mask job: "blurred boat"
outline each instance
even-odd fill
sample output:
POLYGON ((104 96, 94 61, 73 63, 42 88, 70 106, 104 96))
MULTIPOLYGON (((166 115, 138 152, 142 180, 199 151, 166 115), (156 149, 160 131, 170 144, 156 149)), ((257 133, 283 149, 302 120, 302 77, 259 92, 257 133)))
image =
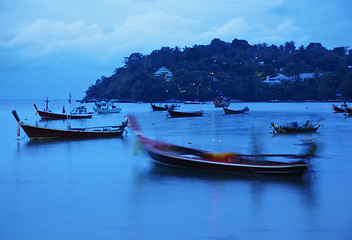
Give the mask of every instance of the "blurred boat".
POLYGON ((173 118, 184 117, 199 117, 203 116, 203 110, 198 111, 186 112, 177 111, 169 109, 168 110, 167 109, 169 116, 173 118))
POLYGON ((224 107, 223 109, 225 114, 241 114, 246 112, 250 110, 248 109, 250 108, 246 107, 240 110, 234 110, 227 108, 224 107))
POLYGON ((95 106, 93 108, 94 112, 96 112, 100 114, 111 113, 119 113, 121 112, 121 108, 117 107, 114 103, 113 101, 97 101, 96 103, 95 101, 95 106))
POLYGON ((213 102, 215 107, 228 107, 230 104, 230 100, 232 99, 222 96, 216 96, 218 97, 214 98, 213 102))
POLYGON ((67 129, 69 130, 48 128, 30 125, 23 123, 18 116, 16 110, 12 111, 12 112, 19 125, 20 125, 30 139, 31 140, 37 140, 60 139, 79 139, 102 138, 108 138, 121 136, 123 134, 126 124, 125 122, 120 126, 110 126, 98 127, 76 128, 71 128, 67 129))
POLYGON ((297 122, 295 122, 283 125, 277 125, 273 123, 271 123, 272 128, 273 126, 274 132, 272 132, 278 134, 297 133, 313 133, 317 131, 320 126, 320 122, 315 125, 312 125, 311 121, 308 120, 305 124, 302 125, 298 125, 297 122))
POLYGON ((310 165, 307 161, 313 156, 315 149, 315 145, 312 144, 309 150, 306 154, 297 155, 293 154, 274 154, 254 155, 240 154, 232 152, 213 152, 202 150, 194 149, 150 139, 145 137, 138 125, 136 118, 132 115, 128 116, 128 121, 132 128, 138 140, 155 163, 169 166, 182 167, 197 169, 202 169, 214 171, 241 173, 262 174, 293 175, 302 174, 308 169, 310 165))

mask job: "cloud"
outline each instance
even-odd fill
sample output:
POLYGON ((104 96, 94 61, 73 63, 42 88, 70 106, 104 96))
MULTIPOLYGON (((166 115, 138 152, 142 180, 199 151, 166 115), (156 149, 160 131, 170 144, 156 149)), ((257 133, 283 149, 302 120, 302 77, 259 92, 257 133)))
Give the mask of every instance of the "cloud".
POLYGON ((230 41, 234 38, 244 39, 248 41, 252 44, 261 43, 266 42, 270 44, 281 44, 287 41, 294 40, 294 34, 298 32, 299 28, 295 25, 295 21, 291 18, 284 19, 283 21, 273 26, 267 25, 263 23, 255 22, 251 23, 244 18, 241 17, 232 19, 228 22, 221 26, 213 29, 202 34, 206 38, 220 38, 227 41, 230 41))
MULTIPOLYGON (((18 30, 15 36, 6 41, 2 40, 0 43, 0 48, 5 49, 10 49, 22 57, 27 58, 43 57, 59 53, 66 52, 81 54, 84 56, 96 57, 102 60, 111 58, 116 54, 136 51, 151 50, 158 48, 164 45, 177 44, 186 35, 191 35, 192 29, 196 22, 178 15, 172 14, 168 14, 162 11, 156 11, 143 14, 130 16, 120 25, 108 28, 105 28, 96 24, 89 25, 85 21, 81 20, 73 22, 55 21, 51 21, 43 19, 36 20, 28 26, 18 30)), ((184 42, 189 44, 189 41, 184 42)))
POLYGON ((57 21, 51 21, 44 19, 39 19, 34 21, 26 27, 19 28, 15 35, 7 41, 3 40, 0 43, 0 56, 7 59, 12 58, 6 65, 16 67, 23 61, 29 61, 32 65, 47 65, 78 64, 79 61, 83 61, 90 65, 101 66, 108 64, 116 64, 116 59, 121 64, 124 57, 134 52, 149 53, 164 46, 179 47, 191 46, 195 44, 209 44, 213 38, 217 38, 231 42, 234 38, 245 39, 252 44, 264 42, 271 44, 281 44, 287 41, 294 40, 294 35, 299 29, 292 18, 287 18, 275 25, 271 25, 258 22, 251 22, 243 17, 234 18, 216 27, 203 29, 198 27, 205 24, 201 21, 175 14, 169 14, 165 11, 152 11, 147 13, 131 15, 122 22, 108 27, 95 24, 89 24, 81 19, 73 22, 57 21))
POLYGON ((17 49, 18 53, 26 57, 39 56, 43 56, 62 51, 80 48, 81 44, 85 42, 87 38, 100 32, 96 25, 86 25, 82 19, 71 23, 66 23, 62 21, 54 22, 43 19, 40 19, 35 21, 27 27, 19 29, 17 35, 13 38, 7 41, 2 41, 0 44, 1 47, 5 47, 17 49))

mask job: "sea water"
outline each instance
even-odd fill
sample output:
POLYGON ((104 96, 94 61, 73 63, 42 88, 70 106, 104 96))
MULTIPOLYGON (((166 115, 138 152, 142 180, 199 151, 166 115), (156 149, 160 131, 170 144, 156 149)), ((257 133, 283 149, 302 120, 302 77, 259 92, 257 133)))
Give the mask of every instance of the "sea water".
MULTIPOLYGON (((44 108, 44 101, 0 101, 1 136, 0 181, 0 239, 9 240, 115 239, 301 239, 350 239, 352 235, 352 160, 351 156, 352 136, 352 119, 332 112, 330 103, 232 103, 229 108, 237 110, 247 106, 250 110, 247 114, 224 115, 221 108, 215 108, 211 103, 199 105, 181 105, 180 111, 204 110, 204 117, 169 119, 164 112, 152 112, 150 104, 124 103, 118 104, 123 110, 118 114, 94 115, 92 119, 42 121, 35 113, 33 102, 40 108, 44 108), (34 125, 58 128, 119 125, 129 113, 135 115, 144 134, 151 138, 189 147, 214 151, 229 151, 248 154, 254 151, 261 153, 299 153, 303 151, 302 138, 314 138, 318 145, 317 158, 311 159, 312 168, 310 173, 300 178, 281 178, 256 175, 224 174, 155 165, 136 142, 131 129, 120 138, 62 141, 30 141, 23 131, 17 136, 17 123, 10 112, 15 109, 23 122, 34 125), (271 135, 270 123, 283 124, 289 122, 303 123, 307 120, 321 121, 321 125, 316 134, 271 135)), ((67 103, 57 101, 53 106, 54 111, 62 111, 62 105, 67 103)), ((87 104, 88 111, 92 111, 93 104, 87 104)))

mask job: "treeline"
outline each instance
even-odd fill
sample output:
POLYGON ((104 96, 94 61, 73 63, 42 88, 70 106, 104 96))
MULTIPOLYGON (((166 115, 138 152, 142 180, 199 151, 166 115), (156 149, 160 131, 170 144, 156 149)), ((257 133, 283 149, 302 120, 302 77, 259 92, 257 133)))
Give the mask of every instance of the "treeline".
POLYGON ((113 99, 143 101, 164 101, 168 99, 191 100, 198 99, 203 101, 212 99, 220 94, 243 101, 296 100, 352 99, 352 50, 348 51, 347 47, 337 47, 332 50, 328 50, 319 43, 310 43, 307 47, 301 46, 298 49, 293 41, 277 46, 264 43, 260 44, 250 45, 247 41, 235 39, 230 43, 215 38, 209 45, 195 45, 191 47, 187 47, 182 50, 178 47, 173 48, 164 47, 159 50, 154 50, 150 55, 143 55, 139 53, 134 53, 124 59, 124 66, 116 69, 111 77, 104 76, 97 80, 95 84, 89 87, 86 93, 85 100, 100 99, 113 99), (267 76, 274 77, 280 73, 290 77, 296 76, 295 80, 287 80, 275 85, 269 85, 263 82, 267 76), (153 73, 163 66, 173 72, 172 80, 154 76, 153 73), (314 78, 302 81, 298 76, 302 73, 314 73, 314 78))

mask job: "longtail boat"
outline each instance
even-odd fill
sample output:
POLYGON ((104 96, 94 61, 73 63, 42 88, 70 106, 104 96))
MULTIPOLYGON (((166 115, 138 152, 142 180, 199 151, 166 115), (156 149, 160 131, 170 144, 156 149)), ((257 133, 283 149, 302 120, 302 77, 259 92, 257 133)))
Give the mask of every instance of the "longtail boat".
POLYGON ((275 154, 253 155, 242 154, 231 152, 213 152, 180 146, 147 138, 142 132, 135 117, 131 115, 128 116, 128 121, 134 132, 138 140, 146 151, 156 164, 178 167, 216 171, 238 173, 264 174, 287 175, 300 175, 307 171, 310 166, 309 159, 313 156, 316 146, 312 142, 306 154, 297 155, 291 154, 275 154))
POLYGON ((230 104, 230 100, 232 99, 222 96, 216 96, 218 97, 214 98, 213 102, 215 107, 228 107, 230 104))
POLYGON ((157 106, 153 104, 151 104, 152 110, 155 111, 165 111, 169 108, 167 106, 163 107, 164 106, 157 106))
POLYGON ((313 133, 317 131, 320 126, 320 122, 314 125, 312 125, 311 121, 307 121, 306 123, 302 125, 298 125, 297 122, 295 122, 288 124, 282 125, 278 125, 274 123, 271 123, 271 127, 272 126, 274 130, 272 133, 275 134, 280 134, 299 133, 313 133))
POLYGON ((338 107, 338 106, 334 104, 333 103, 332 108, 335 113, 344 113, 345 112, 345 108, 343 107, 338 107))
POLYGON ((167 109, 173 110, 177 108, 177 105, 173 104, 169 106, 169 105, 162 106, 158 106, 154 104, 151 103, 151 108, 152 106, 153 111, 164 111, 169 110, 167 109))
POLYGON ((248 109, 250 108, 246 107, 240 110, 234 110, 227 108, 224 107, 223 109, 225 114, 241 114, 246 112, 250 110, 248 109))
POLYGON ((121 126, 110 126, 98 127, 76 128, 70 128, 66 130, 64 129, 57 129, 35 126, 26 124, 22 122, 18 116, 16 111, 14 109, 12 112, 14 116, 18 123, 30 139, 31 140, 37 140, 60 139, 81 139, 102 138, 106 138, 117 137, 122 135, 125 129, 126 123, 123 122, 121 126))
POLYGON ((338 113, 346 113, 344 112, 351 113, 352 111, 352 109, 348 107, 347 102, 348 101, 344 101, 343 104, 342 103, 340 107, 334 104, 333 103, 332 108, 333 112, 338 113))
POLYGON ((70 114, 60 113, 55 113, 50 110, 46 107, 47 108, 43 110, 39 110, 36 105, 37 104, 34 104, 35 110, 36 108, 36 113, 38 113, 42 120, 43 119, 47 119, 45 120, 54 119, 81 119, 92 118, 92 114, 87 113, 86 108, 82 106, 74 109, 75 110, 72 110, 70 114))
POLYGON ((198 111, 186 112, 177 111, 169 109, 168 108, 168 113, 171 118, 188 117, 199 117, 203 116, 203 110, 198 111))

